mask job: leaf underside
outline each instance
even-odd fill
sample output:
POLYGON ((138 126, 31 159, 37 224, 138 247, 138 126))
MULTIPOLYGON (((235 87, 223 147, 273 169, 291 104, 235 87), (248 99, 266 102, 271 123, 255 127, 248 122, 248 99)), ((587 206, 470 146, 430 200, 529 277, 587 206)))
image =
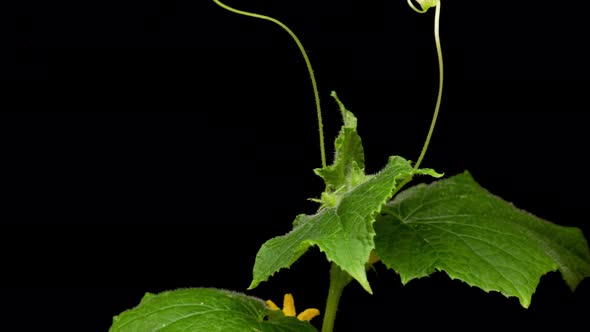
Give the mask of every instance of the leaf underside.
POLYGON ((426 276, 436 271, 444 271, 453 279, 458 279, 487 291, 497 291, 508 297, 517 297, 524 308, 528 307, 541 276, 550 271, 559 270, 569 287, 574 290, 580 281, 590 275, 590 253, 582 232, 577 228, 560 226, 541 219, 491 194, 477 184, 467 172, 462 174, 427 185, 418 185, 398 194, 395 199, 384 207, 374 226, 377 234, 375 241, 377 254, 385 265, 399 273, 403 284, 413 279, 426 276))
POLYGON ((137 307, 126 311, 115 317, 109 332, 192 332, 196 331, 219 332, 235 331, 284 332, 309 332, 318 331, 308 322, 299 321, 294 317, 286 317, 279 311, 271 310, 262 300, 239 293, 224 290, 209 288, 191 288, 164 292, 156 295, 147 293, 137 307))

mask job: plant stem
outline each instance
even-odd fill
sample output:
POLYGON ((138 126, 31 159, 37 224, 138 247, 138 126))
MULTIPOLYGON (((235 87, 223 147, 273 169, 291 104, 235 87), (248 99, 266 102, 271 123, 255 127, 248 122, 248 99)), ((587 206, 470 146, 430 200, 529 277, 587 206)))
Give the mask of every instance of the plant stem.
POLYGON ((304 59, 306 65, 310 76, 315 101, 319 134, 319 140, 321 157, 322 167, 326 167, 327 165, 323 129, 323 124, 322 117, 319 94, 317 84, 310 60, 302 44, 293 31, 280 21, 274 18, 267 16, 236 9, 224 4, 218 0, 213 0, 216 4, 225 9, 234 13, 242 15, 270 21, 278 25, 288 33, 295 42, 304 59))
POLYGON ((437 99, 434 113, 426 140, 424 144, 420 155, 416 163, 414 168, 418 169, 423 159, 429 145, 436 122, 438 115, 441 103, 443 87, 443 61, 441 44, 440 40, 439 25, 440 19, 441 1, 439 1, 435 9, 435 18, 434 29, 435 41, 438 59, 439 71, 439 84, 438 95, 437 99))
POLYGON ((322 327, 322 332, 332 332, 333 330, 335 319, 340 298, 344 289, 350 282, 352 278, 348 273, 339 268, 336 264, 332 263, 330 271, 330 283, 325 311, 324 310, 324 315, 322 327))

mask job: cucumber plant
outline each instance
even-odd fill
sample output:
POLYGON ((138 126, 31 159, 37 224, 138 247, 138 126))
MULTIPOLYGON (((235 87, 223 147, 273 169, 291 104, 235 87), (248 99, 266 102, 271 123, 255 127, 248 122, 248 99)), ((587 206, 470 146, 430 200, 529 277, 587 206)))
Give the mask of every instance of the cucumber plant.
POLYGON ((317 213, 296 215, 291 232, 265 241, 256 256, 250 290, 283 269, 288 268, 312 247, 317 247, 331 264, 328 294, 324 311, 313 308, 296 313, 293 296, 286 294, 282 310, 275 304, 241 293, 211 288, 178 289, 157 294, 146 294, 137 307, 124 312, 114 318, 110 332, 137 331, 317 331, 308 321, 319 315, 322 320, 322 332, 333 332, 338 306, 342 292, 349 283, 356 282, 369 294, 373 291, 367 277, 367 271, 375 264, 381 264, 399 274, 402 284, 442 270, 450 277, 486 291, 496 291, 508 297, 516 297, 523 307, 528 308, 541 276, 551 271, 559 271, 572 292, 582 280, 590 275, 590 253, 587 242, 579 228, 562 226, 546 221, 516 207, 482 188, 468 172, 444 178, 442 174, 432 169, 420 167, 429 145, 440 110, 443 88, 443 62, 439 28, 442 0, 407 0, 410 7, 420 14, 435 8, 434 34, 439 66, 438 94, 431 124, 421 151, 415 163, 400 156, 391 156, 382 170, 372 175, 365 172, 365 158, 362 142, 357 130, 357 118, 342 103, 335 92, 330 93, 340 111, 343 123, 334 143, 334 158, 329 165, 325 150, 320 96, 310 61, 300 41, 288 27, 274 18, 233 8, 217 0, 212 0, 219 6, 231 12, 273 22, 286 31, 296 43, 307 65, 315 99, 320 144, 321 166, 313 171, 325 182, 325 190, 312 200, 318 203, 317 213), (438 178, 429 184, 421 183, 408 188, 409 183, 417 177, 438 178))

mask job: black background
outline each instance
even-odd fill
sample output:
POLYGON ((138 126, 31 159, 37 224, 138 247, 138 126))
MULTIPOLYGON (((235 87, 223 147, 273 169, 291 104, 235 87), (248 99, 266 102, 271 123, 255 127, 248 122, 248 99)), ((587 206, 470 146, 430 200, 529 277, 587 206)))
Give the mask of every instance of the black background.
MULTIPOLYGON (((255 255, 263 241, 288 231, 296 213, 312 213, 316 206, 306 199, 319 195, 323 183, 311 172, 320 162, 313 96, 303 60, 288 35, 272 23, 228 13, 209 1, 169 1, 22 2, 2 5, 1 103, 2 213, 0 250, 3 324, 16 327, 12 330, 107 331, 113 316, 136 305, 143 294, 181 287, 216 287, 244 291, 249 284, 255 255)), ((444 1, 441 25, 446 75, 442 111, 424 165, 452 175, 468 169, 486 189, 545 219, 582 229, 588 239, 590 231, 586 217, 587 92, 590 87, 587 42, 587 5, 547 1, 514 5, 503 2, 444 1)), ((392 154, 416 160, 428 128, 436 94, 438 73, 432 34, 433 10, 423 16, 412 11, 404 1, 233 1, 227 4, 280 18, 302 39, 316 71, 324 112, 328 156, 340 124, 339 113, 328 92, 335 89, 347 107, 355 113, 364 142, 368 172, 378 171, 392 154)), ((590 300, 590 283, 586 279, 573 294, 555 272, 544 276, 528 310, 496 293, 488 294, 440 274, 401 286, 398 275, 379 266, 369 276, 375 295, 367 295, 356 283, 346 288, 335 327, 339 331, 447 328, 470 330, 477 328, 542 327, 556 323, 565 331, 583 324, 590 300)), ((247 294, 280 301, 285 291, 294 293, 298 308, 323 307, 328 285, 328 264, 315 248, 298 262, 247 294)))

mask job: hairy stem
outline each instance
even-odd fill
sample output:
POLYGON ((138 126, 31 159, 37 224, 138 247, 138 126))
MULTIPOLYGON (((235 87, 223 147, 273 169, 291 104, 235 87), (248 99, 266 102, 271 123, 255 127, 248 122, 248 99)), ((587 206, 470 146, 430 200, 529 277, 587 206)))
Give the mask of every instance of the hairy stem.
POLYGON ((332 263, 330 273, 330 283, 328 295, 323 321, 321 332, 332 332, 336 316, 340 298, 345 287, 351 282, 352 278, 350 275, 341 269, 336 264, 332 263))
POLYGON ((307 67, 310 77, 315 100, 319 134, 319 140, 321 157, 322 167, 326 167, 327 164, 326 159, 325 147, 323 129, 323 125, 319 94, 317 84, 310 60, 302 44, 293 31, 280 21, 271 17, 236 9, 224 4, 218 0, 213 0, 216 4, 225 9, 234 13, 270 21, 278 25, 286 31, 290 35, 297 45, 303 57, 307 67))
POLYGON ((443 84, 443 61, 439 30, 441 3, 443 1, 439 1, 436 7, 435 12, 435 18, 434 29, 435 41, 438 59, 439 71, 439 86, 437 99, 433 116, 427 137, 422 149, 421 153, 413 169, 418 169, 424 157, 429 145, 432 136, 439 112, 440 107, 442 98, 443 84))

